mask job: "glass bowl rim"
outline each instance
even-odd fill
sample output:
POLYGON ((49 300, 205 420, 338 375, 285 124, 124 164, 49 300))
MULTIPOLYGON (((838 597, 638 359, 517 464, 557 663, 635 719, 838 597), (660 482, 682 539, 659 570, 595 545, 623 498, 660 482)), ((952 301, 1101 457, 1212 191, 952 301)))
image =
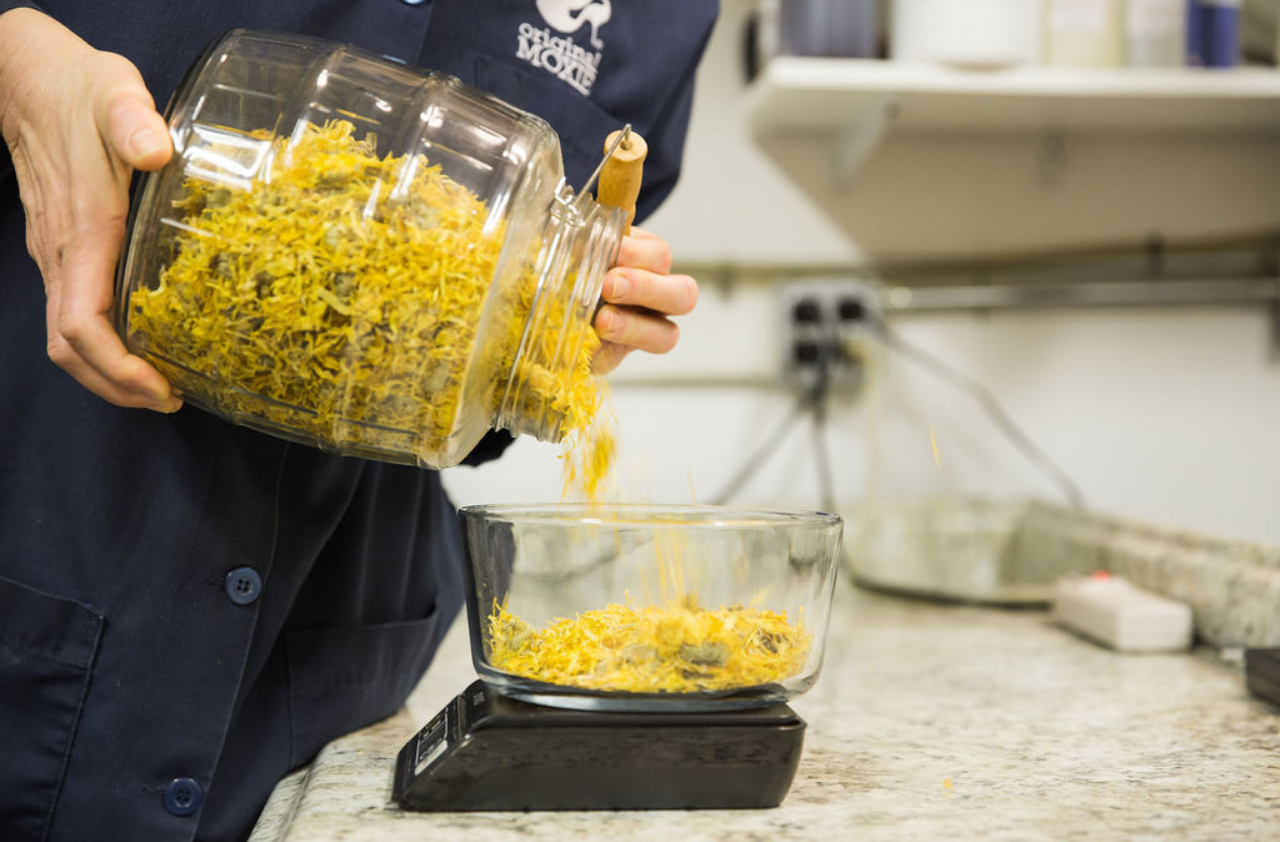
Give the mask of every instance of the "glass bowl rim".
POLYGON ((638 528, 653 526, 677 526, 696 529, 734 529, 768 527, 836 527, 844 522, 839 515, 820 511, 777 507, 761 508, 734 507, 706 504, 600 503, 498 503, 463 506, 457 510, 462 517, 489 522, 559 525, 567 527, 585 527, 616 526, 638 528))

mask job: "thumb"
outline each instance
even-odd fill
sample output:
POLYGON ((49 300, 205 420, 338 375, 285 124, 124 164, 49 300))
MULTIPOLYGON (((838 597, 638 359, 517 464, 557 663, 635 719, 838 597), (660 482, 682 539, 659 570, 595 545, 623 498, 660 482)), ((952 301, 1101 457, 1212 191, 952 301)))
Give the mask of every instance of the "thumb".
POLYGON ((168 162, 173 152, 172 143, 164 119, 156 112, 153 101, 136 69, 125 61, 116 78, 104 85, 98 98, 97 119, 99 132, 113 154, 128 167, 145 170, 158 169, 168 162))

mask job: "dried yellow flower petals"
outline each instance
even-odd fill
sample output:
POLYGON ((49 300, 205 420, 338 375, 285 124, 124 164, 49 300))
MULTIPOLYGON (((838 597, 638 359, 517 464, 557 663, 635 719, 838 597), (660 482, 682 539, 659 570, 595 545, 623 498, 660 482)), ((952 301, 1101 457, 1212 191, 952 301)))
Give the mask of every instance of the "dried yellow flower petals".
MULTIPOLYGON (((586 429, 600 404, 589 360, 600 342, 589 324, 570 325, 569 341, 557 346, 555 337, 538 337, 517 363, 513 358, 537 295, 533 264, 539 244, 521 258, 518 281, 488 300, 504 245, 505 227, 491 222, 486 203, 422 157, 377 156, 375 136, 356 139, 350 122, 337 120, 273 142, 271 174, 244 191, 189 177, 176 207, 184 217, 171 236, 171 258, 151 287, 138 287, 130 297, 129 330, 175 387, 226 416, 262 421, 298 438, 404 454, 425 464, 439 464, 458 426, 467 374, 475 356, 484 385, 483 423, 493 417, 512 365, 529 384, 519 410, 557 418, 564 433, 586 429), (497 314, 485 348, 473 348, 486 305, 497 314), (577 356, 563 359, 565 345, 577 356)), ((570 302, 542 297, 548 323, 559 329, 570 302)))
POLYGON ((803 670, 812 639, 801 623, 789 624, 785 613, 738 606, 724 607, 714 610, 698 608, 689 598, 663 606, 652 605, 641 608, 615 604, 568 619, 558 619, 540 631, 496 603, 488 619, 487 638, 490 663, 500 671, 553 684, 600 690, 655 693, 680 693, 731 690, 778 682, 803 670))

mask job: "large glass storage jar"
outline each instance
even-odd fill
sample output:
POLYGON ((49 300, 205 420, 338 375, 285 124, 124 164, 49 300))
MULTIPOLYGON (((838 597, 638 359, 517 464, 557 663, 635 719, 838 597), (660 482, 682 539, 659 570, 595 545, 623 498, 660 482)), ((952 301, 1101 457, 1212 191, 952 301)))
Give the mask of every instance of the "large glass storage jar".
POLYGON ((171 103, 168 120, 176 154, 168 166, 146 177, 134 207, 118 276, 117 324, 129 349, 157 367, 186 401, 240 424, 336 452, 436 468, 458 463, 493 426, 551 441, 585 425, 595 406, 588 362, 599 342, 590 326, 604 276, 620 242, 624 214, 566 186, 558 137, 545 122, 456 80, 346 46, 299 36, 234 30, 216 43, 192 67, 171 103))

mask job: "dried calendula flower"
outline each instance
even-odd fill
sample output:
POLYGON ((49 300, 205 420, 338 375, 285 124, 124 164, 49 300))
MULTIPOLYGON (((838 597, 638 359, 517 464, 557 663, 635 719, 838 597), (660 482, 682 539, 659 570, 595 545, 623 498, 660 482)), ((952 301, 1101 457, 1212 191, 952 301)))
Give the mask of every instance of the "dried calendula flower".
POLYGON ((153 286, 136 288, 130 297, 129 328, 168 379, 226 416, 259 419, 298 437, 404 453, 423 464, 439 464, 457 428, 465 392, 483 394, 484 424, 494 415, 511 371, 525 383, 518 411, 549 416, 564 435, 588 428, 601 400, 588 366, 599 341, 587 319, 568 324, 569 336, 535 337, 515 359, 531 309, 537 307, 551 325, 564 324, 571 301, 539 294, 535 265, 540 243, 529 243, 529 254, 504 256, 505 225, 493 219, 485 203, 422 156, 378 156, 372 134, 357 140, 350 122, 337 120, 273 142, 271 175, 240 191, 190 177, 174 207, 184 216, 170 244, 172 256, 153 286), (518 269, 506 283, 493 284, 501 258, 518 269), (484 348, 476 347, 483 315, 487 320, 484 348), (466 384, 469 371, 485 381, 479 388, 466 384))
POLYGON ((779 681, 802 671, 813 639, 800 623, 789 623, 785 613, 737 606, 712 610, 699 608, 692 598, 639 608, 615 604, 568 619, 558 619, 540 631, 496 603, 488 619, 487 638, 491 665, 505 672, 553 684, 612 691, 678 693, 743 688, 779 681))

